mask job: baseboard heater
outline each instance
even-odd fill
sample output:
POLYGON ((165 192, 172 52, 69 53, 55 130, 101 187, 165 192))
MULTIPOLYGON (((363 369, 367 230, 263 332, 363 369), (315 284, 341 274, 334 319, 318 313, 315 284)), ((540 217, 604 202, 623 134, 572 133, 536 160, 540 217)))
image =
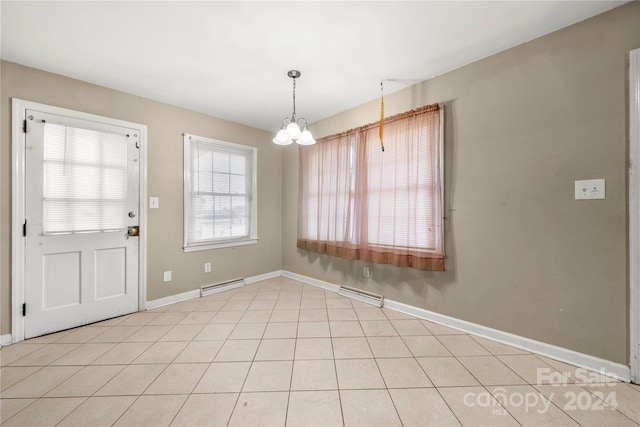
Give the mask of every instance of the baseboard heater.
POLYGON ((239 278, 233 280, 214 284, 202 286, 200 292, 200 296, 202 297, 234 289, 239 288, 245 286, 244 278, 239 278))
POLYGON ((384 298, 383 296, 364 291, 357 289, 345 286, 340 286, 338 294, 346 297, 354 299, 361 302, 379 307, 383 307, 384 298))

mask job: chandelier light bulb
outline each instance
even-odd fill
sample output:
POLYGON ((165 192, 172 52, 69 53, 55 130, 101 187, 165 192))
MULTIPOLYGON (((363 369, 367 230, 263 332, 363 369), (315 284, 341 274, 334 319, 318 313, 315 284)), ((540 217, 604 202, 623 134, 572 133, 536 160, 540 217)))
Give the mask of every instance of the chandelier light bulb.
POLYGON ((290 145, 293 141, 287 134, 284 129, 281 129, 273 140, 274 143, 280 145, 290 145))
POLYGON ((296 122, 292 122, 287 126, 286 131, 287 135, 293 140, 297 140, 298 139, 302 136, 302 133, 299 127, 296 122))
POLYGON ((301 145, 312 145, 316 142, 311 133, 308 129, 305 128, 302 132, 301 137, 296 142, 301 145))

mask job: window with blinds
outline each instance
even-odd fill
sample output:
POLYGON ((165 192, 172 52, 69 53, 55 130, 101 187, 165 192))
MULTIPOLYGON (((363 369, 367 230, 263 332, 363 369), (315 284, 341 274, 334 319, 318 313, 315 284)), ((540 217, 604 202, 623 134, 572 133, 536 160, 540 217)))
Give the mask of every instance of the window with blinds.
POLYGON ((229 143, 192 135, 184 135, 185 182, 184 187, 185 234, 184 239, 184 249, 188 251, 257 243, 256 211, 256 166, 257 152, 256 148, 229 143))
MULTIPOLYGON (((391 149, 383 152, 374 143, 367 146, 367 206, 367 232, 369 244, 383 248, 411 249, 436 252, 440 217, 438 206, 440 201, 439 192, 439 139, 428 130, 430 123, 414 120, 411 126, 404 123, 391 123, 388 130, 391 149)), ((413 120, 411 116, 404 121, 413 120)))
POLYGON ((384 135, 386 151, 380 149, 379 122, 319 139, 316 145, 300 148, 300 189, 297 246, 302 249, 349 259, 357 259, 429 271, 444 271, 443 211, 443 109, 435 103, 385 119, 384 135))
POLYGON ((78 128, 51 123, 44 123, 43 183, 43 231, 44 235, 118 231, 126 229, 127 161, 127 136, 78 128))

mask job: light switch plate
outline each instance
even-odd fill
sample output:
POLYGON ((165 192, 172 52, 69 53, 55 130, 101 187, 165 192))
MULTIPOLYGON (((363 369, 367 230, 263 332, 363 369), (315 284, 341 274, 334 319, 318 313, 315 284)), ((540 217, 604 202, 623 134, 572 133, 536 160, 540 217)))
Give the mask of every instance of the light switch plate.
POLYGON ((170 271, 165 271, 164 274, 164 282, 170 282, 172 279, 172 272, 170 271))
POLYGON ((593 179, 591 180, 579 180, 575 181, 575 200, 594 199, 605 199, 605 179, 593 179))
POLYGON ((149 208, 151 209, 155 209, 159 208, 159 198, 157 197, 150 197, 149 200, 149 208))

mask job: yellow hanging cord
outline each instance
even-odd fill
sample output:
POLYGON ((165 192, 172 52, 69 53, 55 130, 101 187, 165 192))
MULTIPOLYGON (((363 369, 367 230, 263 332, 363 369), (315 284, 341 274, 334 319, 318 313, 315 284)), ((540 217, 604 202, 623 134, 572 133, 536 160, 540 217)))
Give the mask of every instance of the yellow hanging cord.
POLYGON ((381 96, 380 115, 379 136, 380 141, 381 149, 384 153, 384 147, 383 138, 384 130, 383 132, 384 126, 384 104, 383 85, 383 81, 381 81, 381 96))

